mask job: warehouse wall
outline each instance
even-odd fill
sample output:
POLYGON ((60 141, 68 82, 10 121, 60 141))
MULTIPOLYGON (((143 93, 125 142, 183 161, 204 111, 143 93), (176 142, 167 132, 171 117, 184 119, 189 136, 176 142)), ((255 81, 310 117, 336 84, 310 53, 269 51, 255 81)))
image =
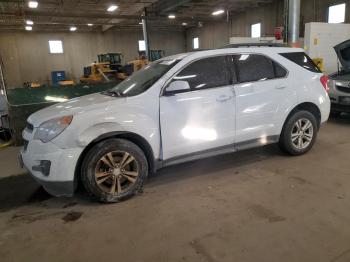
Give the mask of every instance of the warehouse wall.
MULTIPOLYGON (((0 32, 0 55, 3 61, 6 81, 9 88, 21 87, 25 82, 37 81, 44 84, 48 84, 51 78, 51 71, 62 70, 66 71, 68 77, 77 81, 83 73, 83 67, 97 60, 97 54, 109 52, 120 52, 124 54, 123 62, 129 61, 135 59, 138 55, 138 40, 144 39, 141 31, 110 31, 103 33, 81 33, 77 32, 71 33, 51 33, 29 32, 0 32), (63 40, 64 54, 49 54, 48 40, 63 40)), ((158 32, 150 32, 151 48, 165 50, 165 54, 168 55, 179 53, 185 51, 185 36, 183 32, 175 31, 160 31, 158 32)))
POLYGON ((249 11, 238 14, 231 17, 228 22, 204 23, 202 27, 189 28, 186 33, 186 46, 188 51, 192 49, 192 39, 195 37, 199 37, 200 41, 200 48, 203 49, 217 48, 229 44, 229 38, 233 36, 250 36, 251 25, 257 23, 262 23, 262 36, 270 36, 274 35, 274 30, 276 26, 283 26, 283 0, 276 0, 271 4, 249 9, 249 11))
MULTIPOLYGON (((195 36, 200 38, 200 48, 205 49, 221 47, 229 43, 229 39, 231 36, 244 37, 250 37, 250 29, 252 24, 262 22, 262 36, 273 36, 275 27, 284 25, 283 11, 284 13, 284 0, 275 0, 272 4, 265 5, 261 7, 248 9, 250 10, 234 16, 229 19, 229 22, 205 23, 200 27, 191 28, 187 30, 186 45, 188 51, 192 50, 192 40, 195 36)), ((346 23, 350 23, 350 0, 301 0, 301 18, 300 35, 304 37, 305 28, 305 24, 311 22, 327 22, 328 8, 331 5, 343 3, 347 3, 346 23)))

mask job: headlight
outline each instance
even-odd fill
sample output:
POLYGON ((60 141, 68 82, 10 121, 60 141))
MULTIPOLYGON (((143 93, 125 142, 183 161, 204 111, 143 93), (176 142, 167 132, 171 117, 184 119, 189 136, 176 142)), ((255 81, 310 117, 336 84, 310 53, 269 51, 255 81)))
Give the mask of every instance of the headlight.
POLYGON ((50 141, 56 137, 64 131, 70 124, 73 118, 73 116, 66 116, 62 117, 49 120, 41 124, 36 132, 33 139, 40 140, 44 143, 46 143, 50 141))

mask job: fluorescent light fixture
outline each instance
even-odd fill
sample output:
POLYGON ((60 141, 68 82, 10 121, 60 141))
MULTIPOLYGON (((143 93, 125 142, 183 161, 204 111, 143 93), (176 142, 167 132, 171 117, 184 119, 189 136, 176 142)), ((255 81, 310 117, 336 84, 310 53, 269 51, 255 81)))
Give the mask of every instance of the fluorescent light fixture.
POLYGON ((224 13, 225 11, 226 10, 221 10, 223 9, 215 11, 211 14, 215 16, 216 16, 224 13))
POLYGON ((32 31, 32 26, 25 26, 25 30, 30 31, 32 31))
POLYGON ((177 17, 173 14, 171 14, 167 16, 169 17, 167 18, 171 19, 175 19, 177 17))
POLYGON ((63 52, 63 45, 61 40, 49 40, 49 45, 50 53, 53 54, 62 54, 63 52))
POLYGON ((90 23, 86 24, 90 27, 92 27, 94 25, 90 23))
POLYGON ((73 26, 71 26, 70 28, 70 32, 71 31, 73 32, 77 30, 77 27, 73 26))
POLYGON ((26 24, 29 25, 33 25, 35 23, 31 20, 26 20, 26 24))
POLYGON ((328 23, 344 23, 345 21, 346 4, 344 3, 342 4, 334 5, 329 7, 328 14, 328 23))
POLYGON ((259 23, 251 25, 251 37, 253 38, 257 38, 261 37, 261 23, 259 23))
POLYGON ((29 1, 28 3, 28 7, 31 8, 37 8, 38 6, 38 2, 36 1, 29 1))
POLYGON ((185 22, 184 23, 183 21, 182 26, 187 26, 189 24, 185 22))
POLYGON ((118 7, 117 5, 113 5, 109 6, 107 10, 108 12, 112 12, 116 10, 118 7))

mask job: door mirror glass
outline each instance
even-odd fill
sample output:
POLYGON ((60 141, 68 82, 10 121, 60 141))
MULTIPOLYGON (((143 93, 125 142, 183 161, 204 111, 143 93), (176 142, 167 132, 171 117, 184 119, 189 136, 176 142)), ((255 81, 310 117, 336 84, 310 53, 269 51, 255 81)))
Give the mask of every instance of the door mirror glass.
POLYGON ((177 93, 181 93, 183 92, 190 91, 190 86, 188 82, 186 81, 178 80, 170 83, 168 87, 166 88, 165 95, 173 95, 177 93))

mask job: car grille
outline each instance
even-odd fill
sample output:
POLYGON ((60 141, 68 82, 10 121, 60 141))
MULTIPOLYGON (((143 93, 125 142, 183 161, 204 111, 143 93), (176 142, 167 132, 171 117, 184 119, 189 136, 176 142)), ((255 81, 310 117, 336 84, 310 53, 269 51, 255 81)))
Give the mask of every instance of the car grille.
POLYGON ((24 151, 26 151, 29 143, 27 140, 23 140, 23 145, 24 151))
POLYGON ((350 87, 345 87, 337 85, 336 86, 337 90, 345 93, 350 93, 350 87))
POLYGON ((28 132, 32 133, 34 129, 34 126, 28 122, 27 121, 26 128, 28 132))

